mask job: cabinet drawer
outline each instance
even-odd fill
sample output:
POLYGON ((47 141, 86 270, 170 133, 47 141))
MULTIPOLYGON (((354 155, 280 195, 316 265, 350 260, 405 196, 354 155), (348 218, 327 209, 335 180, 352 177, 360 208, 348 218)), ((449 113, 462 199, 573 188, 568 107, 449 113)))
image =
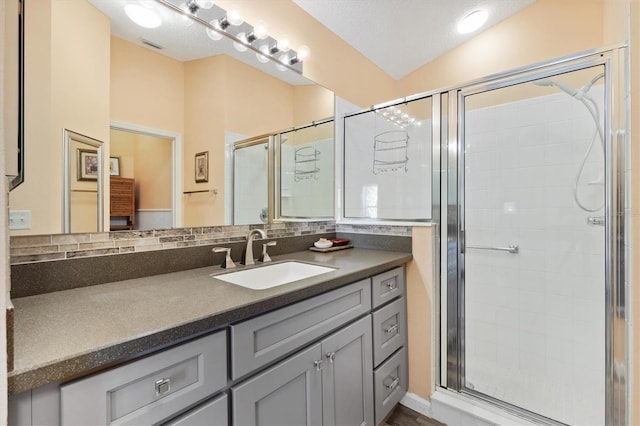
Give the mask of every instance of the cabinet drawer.
POLYGON ((407 339, 406 300, 402 297, 383 307, 373 313, 373 332, 374 354, 374 365, 377 366, 398 349, 406 345, 407 339))
POLYGON ((406 348, 402 348, 374 371, 375 413, 375 423, 380 424, 393 408, 401 399, 407 391, 408 380, 407 367, 407 353, 406 348))
POLYGON ((397 297, 405 293, 405 274, 404 267, 399 267, 375 276, 372 279, 372 302, 373 308, 380 306, 397 297))
POLYGON ((371 303, 370 280, 366 279, 261 316, 231 326, 231 377, 235 380, 254 370, 299 348, 345 323, 369 311, 371 303))
POLYGON ((222 331, 105 372, 61 386, 61 419, 63 425, 114 424, 152 424, 167 418, 209 396, 226 386, 227 374, 226 333, 222 331))
POLYGON ((201 426, 205 425, 210 426, 228 426, 228 398, 226 393, 218 397, 191 410, 173 421, 166 423, 166 426, 201 426))

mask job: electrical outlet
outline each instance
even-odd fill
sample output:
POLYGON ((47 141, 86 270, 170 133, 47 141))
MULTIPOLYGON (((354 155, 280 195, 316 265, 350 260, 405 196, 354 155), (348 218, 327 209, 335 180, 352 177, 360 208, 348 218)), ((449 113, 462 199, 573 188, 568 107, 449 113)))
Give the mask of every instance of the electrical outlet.
POLYGON ((22 230, 31 228, 31 211, 25 210, 15 210, 9 212, 9 230, 22 230))

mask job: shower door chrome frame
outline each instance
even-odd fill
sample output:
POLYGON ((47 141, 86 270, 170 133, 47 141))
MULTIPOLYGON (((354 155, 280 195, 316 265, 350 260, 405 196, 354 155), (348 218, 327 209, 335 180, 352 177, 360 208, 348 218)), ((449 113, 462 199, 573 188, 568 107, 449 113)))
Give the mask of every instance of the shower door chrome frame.
POLYGON ((517 69, 478 80, 449 91, 447 180, 442 203, 447 206, 446 227, 442 229, 442 237, 447 243, 442 255, 447 288, 441 292, 446 296, 447 327, 446 344, 446 376, 442 375, 439 385, 489 402, 526 419, 549 424, 560 424, 555 421, 465 387, 464 330, 465 247, 464 206, 464 97, 471 95, 596 66, 603 66, 605 70, 605 98, 604 117, 605 141, 605 283, 605 348, 606 352, 605 379, 605 420, 608 425, 629 424, 628 396, 628 346, 626 317, 628 299, 625 295, 628 289, 630 249, 627 244, 629 231, 628 196, 630 175, 629 120, 629 60, 626 46, 619 45, 589 51, 517 69))

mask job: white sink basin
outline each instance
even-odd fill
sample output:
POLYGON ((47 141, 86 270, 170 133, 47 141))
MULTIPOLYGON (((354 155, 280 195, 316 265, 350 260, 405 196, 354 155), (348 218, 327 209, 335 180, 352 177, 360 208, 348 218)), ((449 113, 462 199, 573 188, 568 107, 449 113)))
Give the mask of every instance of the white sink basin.
POLYGON ((294 261, 286 261, 234 272, 212 276, 216 279, 238 285, 255 290, 260 290, 267 289, 333 271, 337 268, 322 266, 294 261))

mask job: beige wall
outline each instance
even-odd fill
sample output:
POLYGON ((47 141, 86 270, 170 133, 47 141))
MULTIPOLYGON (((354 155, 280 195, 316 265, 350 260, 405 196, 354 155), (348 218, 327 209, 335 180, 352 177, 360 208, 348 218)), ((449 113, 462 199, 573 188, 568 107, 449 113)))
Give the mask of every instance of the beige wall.
POLYGON ((413 259, 407 266, 407 302, 408 330, 409 365, 409 391, 424 398, 429 398, 434 389, 434 380, 432 376, 433 364, 436 360, 432 358, 432 325, 435 321, 431 307, 437 302, 433 300, 433 228, 429 227, 414 227, 412 231, 412 251, 413 259))
POLYGON ((108 152, 109 106, 109 20, 87 2, 72 2, 44 0, 29 3, 29 12, 26 17, 25 125, 25 183, 12 192, 10 199, 11 209, 32 211, 32 228, 29 233, 62 232, 62 135, 65 128, 104 142, 108 152))
POLYGON ((184 130, 184 67, 183 63, 116 37, 111 37, 111 57, 110 82, 111 86, 110 97, 111 101, 110 120, 183 134, 184 130))

